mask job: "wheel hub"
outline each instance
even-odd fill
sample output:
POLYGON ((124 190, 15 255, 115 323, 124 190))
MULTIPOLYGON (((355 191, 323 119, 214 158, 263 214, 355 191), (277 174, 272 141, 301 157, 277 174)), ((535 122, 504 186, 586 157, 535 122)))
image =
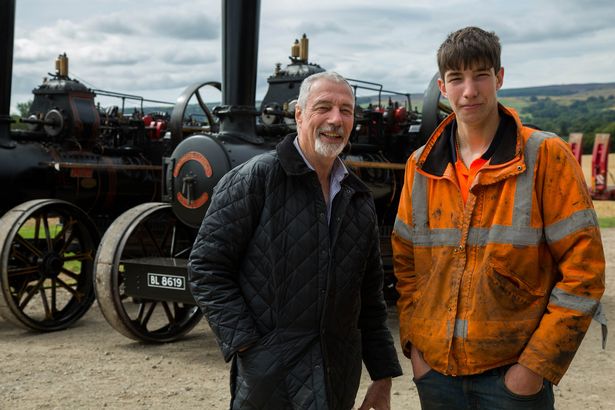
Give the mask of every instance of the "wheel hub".
POLYGON ((63 258, 60 257, 60 255, 54 252, 50 252, 44 256, 41 262, 42 270, 44 275, 51 278, 58 276, 62 269, 64 264, 63 258))

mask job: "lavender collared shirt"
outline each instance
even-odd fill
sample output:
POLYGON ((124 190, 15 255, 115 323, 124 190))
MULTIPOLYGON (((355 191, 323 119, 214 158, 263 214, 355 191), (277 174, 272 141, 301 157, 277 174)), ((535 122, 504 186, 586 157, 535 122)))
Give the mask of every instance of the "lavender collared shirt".
MULTIPOLYGON (((329 199, 326 204, 327 210, 327 220, 330 225, 332 205, 334 199, 341 189, 341 182, 345 179, 348 174, 348 171, 343 162, 338 156, 335 160, 330 175, 330 182, 329 199)), ((300 147, 297 136, 293 142, 294 145, 306 164, 311 170, 315 170, 303 153, 300 147)))

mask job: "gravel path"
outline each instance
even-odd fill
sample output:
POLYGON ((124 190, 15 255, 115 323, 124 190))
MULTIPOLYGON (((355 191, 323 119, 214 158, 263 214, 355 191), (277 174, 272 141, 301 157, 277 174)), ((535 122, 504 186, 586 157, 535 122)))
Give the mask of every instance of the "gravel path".
MULTIPOLYGON (((81 321, 70 329, 56 333, 38 334, 18 329, 0 318, 0 409, 155 409, 184 408, 228 409, 228 364, 224 363, 210 330, 204 320, 183 341, 161 345, 148 345, 132 341, 115 332, 105 321, 95 304, 81 321)), ((568 372, 556 390, 556 404, 558 409, 615 409, 615 391, 612 387, 615 376, 615 361, 613 339, 603 352, 600 345, 600 326, 594 322, 568 372)), ((615 321, 615 228, 602 230, 607 257, 607 290, 603 302, 608 318, 615 321)), ((405 375, 394 380, 392 409, 419 409, 418 398, 411 380, 410 362, 402 357, 405 375)), ((357 402, 361 401, 369 382, 365 371, 357 402)), ((397 339, 397 324, 394 308, 390 315, 390 326, 397 339)))

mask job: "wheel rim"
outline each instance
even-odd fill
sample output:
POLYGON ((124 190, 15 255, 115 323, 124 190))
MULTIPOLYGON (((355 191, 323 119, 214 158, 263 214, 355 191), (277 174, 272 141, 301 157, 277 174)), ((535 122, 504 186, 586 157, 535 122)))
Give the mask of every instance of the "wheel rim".
POLYGON ((0 232, 2 297, 0 301, 0 314, 8 320, 18 325, 29 329, 41 331, 51 331, 67 328, 84 315, 94 301, 93 276, 93 263, 98 241, 98 234, 92 222, 83 211, 69 203, 57 200, 41 200, 27 202, 6 213, 2 219, 0 232))
POLYGON ((187 136, 192 134, 205 132, 216 133, 218 130, 218 124, 209 109, 202 96, 202 90, 206 87, 212 87, 221 92, 221 83, 214 81, 200 82, 192 84, 185 89, 177 100, 177 104, 174 106, 168 128, 171 132, 172 147, 174 147, 187 136), (201 112, 201 115, 205 117, 205 124, 193 125, 189 124, 186 117, 190 107, 190 105, 194 105, 193 97, 196 97, 196 105, 201 112), (203 125, 207 124, 208 129, 204 130, 203 125))
POLYGON ((124 285, 124 268, 123 261, 155 256, 187 259, 195 236, 194 230, 182 224, 173 214, 169 204, 157 203, 147 203, 134 208, 121 215, 109 228, 101 242, 96 260, 95 287, 98 303, 105 317, 112 327, 131 339, 149 342, 169 342, 181 338, 200 321, 202 314, 197 306, 177 302, 137 299, 127 295, 124 285))

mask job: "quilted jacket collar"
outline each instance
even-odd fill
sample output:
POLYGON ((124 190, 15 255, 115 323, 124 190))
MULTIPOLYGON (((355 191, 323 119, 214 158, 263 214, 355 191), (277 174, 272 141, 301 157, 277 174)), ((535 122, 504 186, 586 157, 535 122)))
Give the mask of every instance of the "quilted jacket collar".
MULTIPOLYGON (((288 135, 275 147, 280 161, 281 166, 288 175, 304 175, 314 171, 309 168, 294 145, 293 142, 297 134, 293 133, 288 135)), ((369 188, 349 169, 349 174, 342 182, 342 187, 346 186, 357 192, 368 192, 369 188)))
POLYGON ((282 166, 285 172, 289 175, 299 175, 306 174, 313 171, 309 168, 295 147, 293 142, 297 134, 293 133, 288 135, 275 147, 282 166))

